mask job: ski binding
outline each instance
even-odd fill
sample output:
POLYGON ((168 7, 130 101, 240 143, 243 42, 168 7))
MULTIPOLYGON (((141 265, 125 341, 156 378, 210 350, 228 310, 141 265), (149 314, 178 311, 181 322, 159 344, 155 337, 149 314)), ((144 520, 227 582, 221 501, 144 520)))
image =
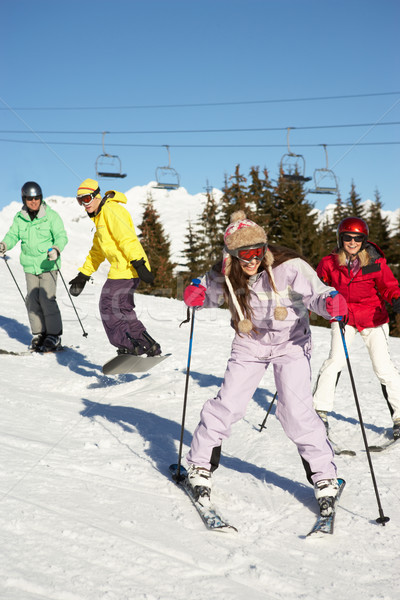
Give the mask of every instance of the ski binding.
POLYGON ((312 536, 316 537, 320 534, 333 534, 336 511, 341 494, 345 486, 346 482, 342 479, 338 478, 339 488, 338 492, 336 496, 334 504, 332 513, 328 516, 318 516, 318 517, 314 525, 306 537, 312 536))
POLYGON ((187 484, 187 470, 182 466, 180 466, 180 472, 178 476, 178 464, 171 464, 169 470, 173 479, 186 493, 189 497, 196 509, 207 529, 214 531, 220 531, 224 532, 231 531, 238 531, 235 527, 227 522, 221 515, 220 512, 214 504, 211 504, 207 507, 198 502, 193 495, 191 487, 187 484))

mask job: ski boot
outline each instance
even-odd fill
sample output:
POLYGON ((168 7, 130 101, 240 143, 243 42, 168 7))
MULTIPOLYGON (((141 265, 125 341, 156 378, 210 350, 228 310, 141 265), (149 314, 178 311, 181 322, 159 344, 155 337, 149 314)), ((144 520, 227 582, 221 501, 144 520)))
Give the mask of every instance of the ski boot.
POLYGON ((144 339, 134 339, 128 332, 126 335, 132 345, 129 348, 125 347, 120 347, 116 350, 118 354, 131 354, 135 356, 139 356, 145 354, 148 356, 157 356, 161 354, 161 348, 159 344, 145 331, 141 334, 144 339))
POLYGON ((335 501, 339 488, 337 479, 324 479, 316 482, 314 487, 315 495, 319 505, 320 511, 321 516, 325 517, 332 514, 335 501))
POLYGON ((46 335, 41 346, 40 345, 39 351, 45 353, 50 352, 54 352, 58 351, 61 347, 61 337, 57 335, 46 335))
POLYGON ((395 440, 399 440, 400 438, 400 421, 396 421, 393 426, 393 439, 395 440))
POLYGON ((145 353, 149 356, 157 356, 161 354, 161 348, 159 344, 146 332, 148 331, 144 331, 143 334, 142 334, 146 341, 146 345, 145 343, 146 348, 145 353))
POLYGON ((203 506, 208 506, 211 501, 210 497, 212 484, 211 481, 211 471, 205 468, 198 466, 192 464, 189 468, 187 477, 188 485, 191 488, 191 492, 195 501, 200 503, 203 506))
POLYGON ((29 349, 35 352, 40 351, 40 349, 42 345, 46 335, 45 333, 38 333, 40 334, 35 334, 32 339, 30 344, 29 349))

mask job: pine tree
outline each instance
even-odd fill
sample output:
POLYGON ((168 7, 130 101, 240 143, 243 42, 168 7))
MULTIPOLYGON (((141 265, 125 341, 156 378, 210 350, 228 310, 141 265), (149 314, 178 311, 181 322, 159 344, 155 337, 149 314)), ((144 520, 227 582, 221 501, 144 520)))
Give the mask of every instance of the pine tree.
POLYGON ((400 212, 399 212, 396 219, 393 233, 389 240, 390 244, 389 253, 388 251, 389 258, 388 263, 389 261, 394 271, 397 278, 400 279, 400 212))
POLYGON ((332 214, 332 216, 326 215, 321 223, 320 223, 318 231, 318 262, 325 256, 329 254, 334 251, 337 245, 337 239, 336 235, 337 229, 337 225, 336 220, 332 214))
POLYGON ((319 251, 318 246, 318 236, 317 215, 313 205, 306 200, 306 193, 303 182, 295 182, 289 181, 281 175, 275 188, 274 193, 276 200, 276 207, 279 212, 279 216, 275 222, 271 224, 271 228, 269 231, 269 241, 278 244, 292 248, 301 254, 315 267, 318 260, 319 251))
POLYGON ((199 258, 201 266, 201 273, 205 273, 221 258, 223 249, 223 231, 221 224, 220 210, 211 188, 207 184, 206 193, 206 203, 197 224, 197 233, 199 238, 198 242, 199 250, 199 258))
POLYGON ((344 205, 342 200, 340 196, 338 196, 335 203, 335 206, 333 214, 333 218, 332 220, 336 227, 337 228, 341 221, 348 216, 349 216, 347 207, 344 205))
POLYGON ((224 230, 230 223, 232 213, 241 210, 243 210, 250 219, 250 214, 247 208, 248 196, 246 184, 247 180, 244 176, 240 174, 240 165, 237 165, 235 169, 235 174, 229 178, 229 184, 227 176, 225 176, 225 182, 223 190, 223 195, 221 199, 221 224, 224 230))
POLYGON ((176 280, 173 274, 174 269, 176 265, 170 261, 170 242, 160 221, 160 217, 154 206, 151 194, 149 194, 144 208, 142 220, 140 227, 141 233, 139 238, 148 257, 151 266, 151 270, 155 277, 153 285, 141 283, 139 291, 144 294, 159 295, 170 297, 176 297, 176 280))
POLYGON ((193 278, 203 275, 203 261, 201 253, 202 240, 198 233, 194 229, 191 221, 189 220, 187 234, 185 237, 185 247, 183 251, 183 254, 185 258, 185 270, 180 272, 180 277, 183 281, 184 288, 190 283, 193 278))
POLYGON ((256 223, 268 230, 273 222, 274 223, 278 216, 275 206, 275 200, 272 183, 271 183, 267 169, 263 171, 264 179, 260 178, 259 171, 259 167, 251 167, 250 174, 251 182, 248 187, 248 197, 249 203, 253 208, 253 218, 256 223))
POLYGON ((361 197, 357 194, 354 182, 352 182, 351 186, 350 195, 346 202, 346 212, 345 217, 349 216, 361 218, 366 220, 365 210, 361 203, 361 197))
POLYGON ((375 199, 370 207, 367 220, 369 227, 369 238, 381 248, 385 255, 388 253, 390 247, 389 230, 389 217, 382 217, 382 211, 383 205, 378 190, 375 191, 375 199))

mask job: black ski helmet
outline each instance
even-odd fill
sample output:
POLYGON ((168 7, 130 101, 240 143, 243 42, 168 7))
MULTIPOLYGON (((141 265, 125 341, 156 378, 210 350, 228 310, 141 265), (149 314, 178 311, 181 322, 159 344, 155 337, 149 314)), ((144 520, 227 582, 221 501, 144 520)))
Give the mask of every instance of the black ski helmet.
POLYGON ((25 183, 24 184, 21 189, 21 195, 23 203, 25 204, 26 198, 33 197, 39 197, 41 202, 42 202, 43 198, 42 190, 40 186, 36 182, 30 181, 29 181, 25 183))

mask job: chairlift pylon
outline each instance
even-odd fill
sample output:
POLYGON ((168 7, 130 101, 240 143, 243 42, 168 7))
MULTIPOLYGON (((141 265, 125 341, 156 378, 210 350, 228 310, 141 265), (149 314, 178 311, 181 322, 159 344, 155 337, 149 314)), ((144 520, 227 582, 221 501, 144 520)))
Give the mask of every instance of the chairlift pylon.
POLYGON ((178 189, 180 186, 180 180, 179 175, 175 169, 171 166, 170 151, 168 145, 163 145, 167 149, 168 155, 168 166, 161 166, 156 168, 155 174, 157 183, 154 187, 157 189, 163 189, 168 191, 178 189))
POLYGON ((311 177, 305 177, 305 159, 302 155, 293 153, 290 147, 289 138, 291 127, 287 128, 287 142, 288 152, 282 156, 280 163, 280 172, 283 178, 284 179, 291 182, 306 182, 311 180, 311 177))
POLYGON ((112 155, 106 152, 104 144, 105 135, 109 132, 102 132, 102 143, 103 153, 98 156, 96 160, 95 166, 96 174, 98 178, 125 178, 127 174, 122 172, 122 168, 121 161, 118 155, 112 155))
POLYGON ((314 169, 313 179, 314 181, 314 189, 308 190, 311 192, 309 193, 339 195, 339 190, 338 181, 336 176, 334 172, 329 168, 328 161, 328 155, 327 151, 326 144, 322 144, 325 152, 326 162, 325 168, 314 169))

